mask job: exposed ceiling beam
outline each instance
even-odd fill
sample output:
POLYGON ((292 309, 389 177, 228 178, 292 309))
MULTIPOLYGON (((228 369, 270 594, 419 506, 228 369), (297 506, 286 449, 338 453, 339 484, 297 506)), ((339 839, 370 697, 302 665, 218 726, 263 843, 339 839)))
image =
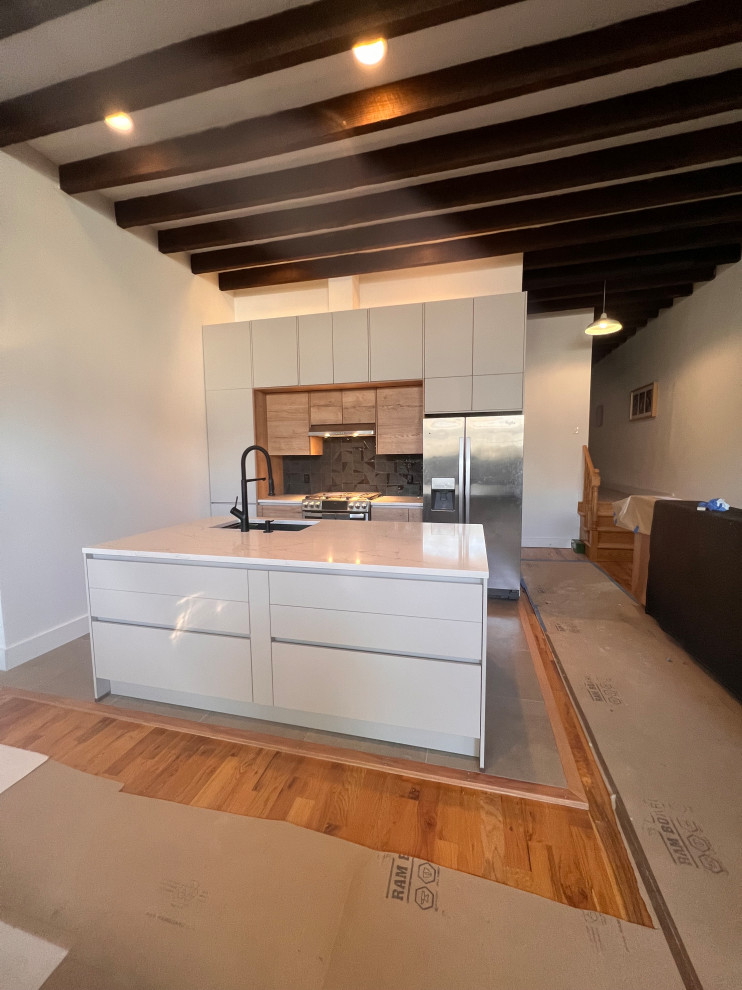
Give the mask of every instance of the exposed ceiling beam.
POLYGON ((742 240, 742 224, 738 222, 729 222, 706 227, 702 226, 647 233, 639 236, 606 240, 599 244, 590 243, 573 245, 568 248, 561 248, 530 251, 524 258, 524 271, 567 266, 578 266, 586 263, 660 254, 682 249, 691 249, 724 245, 734 251, 742 240))
POLYGON ((197 274, 281 262, 287 263, 312 258, 363 251, 384 249, 491 233, 648 208, 734 194, 742 191, 742 164, 733 164, 611 186, 420 218, 395 221, 200 253, 191 255, 191 270, 197 274))
MULTIPOLYGON (((121 110, 132 112, 344 52, 370 34, 391 38, 485 11, 511 5, 521 0, 406 0, 402 5, 396 0, 321 0, 180 42, 0 103, 0 144, 8 145, 102 120, 107 114, 121 110)), ((46 6, 65 6, 65 0, 44 0, 46 6)), ((69 6, 82 6, 83 2, 66 1, 69 6)))
POLYGON ((246 162, 381 130, 625 70, 742 41, 742 7, 737 0, 698 0, 681 6, 621 22, 589 32, 512 51, 271 115, 247 120, 228 126, 65 164, 60 167, 60 188, 72 194, 246 162))
POLYGON ((96 3, 99 0, 36 0, 32 3, 27 0, 4 0, 0 6, 0 39, 8 37, 64 15, 96 3))
POLYGON ((115 202, 117 223, 124 228, 154 224, 354 189, 365 186, 505 160, 527 154, 542 152, 721 113, 742 107, 742 68, 562 110, 465 131, 464 139, 460 132, 392 146, 381 150, 338 158, 331 161, 238 179, 198 185, 178 190, 115 202))
POLYGON ((517 230, 485 236, 472 237, 408 247, 323 258, 288 264, 271 264, 262 267, 220 272, 219 285, 224 290, 264 287, 340 276, 365 274, 451 262, 477 260, 519 252, 542 251, 592 242, 608 241, 675 229, 683 230, 697 224, 705 227, 718 222, 727 235, 729 222, 742 223, 742 194, 732 197, 644 210, 635 212, 517 230))
POLYGON ((720 264, 737 263, 742 255, 742 250, 739 245, 722 246, 644 256, 632 256, 606 261, 599 261, 576 265, 526 270, 522 281, 526 290, 535 291, 605 279, 613 283, 632 280, 638 271, 642 278, 666 278, 681 274, 684 281, 693 280, 686 273, 702 268, 712 268, 720 264))
POLYGON ((333 203, 273 211, 256 215, 172 228, 158 232, 159 249, 165 253, 179 253, 243 242, 309 233, 316 230, 341 228, 395 218, 539 195, 556 191, 666 172, 706 163, 742 158, 742 121, 695 132, 528 165, 524 165, 431 182, 397 190, 350 198, 333 203))
MULTIPOLYGON (((643 281, 639 272, 635 284, 612 285, 606 295, 607 304, 617 301, 641 300, 649 298, 686 296, 692 294, 694 283, 710 281, 714 278, 715 269, 709 269, 698 273, 704 277, 681 284, 678 279, 673 282, 668 281, 658 284, 637 284, 643 281)), ((581 285, 565 286, 558 289, 528 290, 529 299, 554 301, 575 298, 592 298, 596 305, 603 299, 603 281, 581 285)))

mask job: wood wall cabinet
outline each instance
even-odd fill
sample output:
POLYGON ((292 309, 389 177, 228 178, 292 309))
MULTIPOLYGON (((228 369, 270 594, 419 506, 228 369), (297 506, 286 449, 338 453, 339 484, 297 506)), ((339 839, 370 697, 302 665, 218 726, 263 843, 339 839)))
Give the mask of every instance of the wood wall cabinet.
POLYGON ((328 313, 322 313, 298 317, 299 385, 332 384, 334 380, 332 315, 328 313))
POLYGON ((384 454, 422 453, 423 391, 422 386, 403 386, 376 389, 377 407, 377 421, 376 448, 377 453, 384 454))
POLYGON ((370 381, 387 381, 423 378, 423 309, 422 304, 380 307, 369 310, 370 381))
POLYGON ((365 309, 336 312, 332 314, 333 382, 338 383, 347 383, 364 382, 369 380, 369 311, 365 309))
POLYGON ((299 384, 297 327, 298 323, 296 316, 252 321, 253 383, 255 387, 261 388, 295 386, 299 384))
POLYGON ((338 390, 323 390, 310 393, 310 422, 317 425, 332 424, 343 424, 343 409, 342 392, 338 390))
POLYGON ((342 390, 341 394, 342 408, 342 423, 346 424, 363 423, 374 423, 376 419, 376 389, 367 388, 365 389, 354 389, 342 390))
POLYGON ((322 439, 308 436, 310 421, 310 392, 298 392, 270 393, 266 395, 267 450, 272 455, 297 455, 322 454, 322 439))

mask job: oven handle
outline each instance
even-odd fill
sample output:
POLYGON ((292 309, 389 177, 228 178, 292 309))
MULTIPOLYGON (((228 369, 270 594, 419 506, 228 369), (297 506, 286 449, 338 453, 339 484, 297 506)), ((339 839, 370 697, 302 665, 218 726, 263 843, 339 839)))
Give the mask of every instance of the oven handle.
POLYGON ((366 520, 368 517, 367 513, 361 512, 324 512, 320 510, 302 510, 302 517, 305 519, 333 519, 366 520))

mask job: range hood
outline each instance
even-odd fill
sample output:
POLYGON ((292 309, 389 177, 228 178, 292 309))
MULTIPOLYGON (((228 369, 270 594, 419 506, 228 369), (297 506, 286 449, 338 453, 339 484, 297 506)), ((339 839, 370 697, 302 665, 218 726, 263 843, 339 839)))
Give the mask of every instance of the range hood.
POLYGON ((351 424, 311 424, 307 435, 326 438, 363 437, 375 435, 375 423, 355 423, 351 424))

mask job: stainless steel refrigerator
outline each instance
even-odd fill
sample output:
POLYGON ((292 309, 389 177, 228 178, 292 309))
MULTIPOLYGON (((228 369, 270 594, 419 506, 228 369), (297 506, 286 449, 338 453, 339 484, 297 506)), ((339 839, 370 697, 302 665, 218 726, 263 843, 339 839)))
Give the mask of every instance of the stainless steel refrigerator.
POLYGON ((523 415, 487 415, 425 416, 423 435, 423 519, 430 522, 483 524, 489 567, 488 594, 492 597, 518 598, 520 586, 523 449, 523 415))

